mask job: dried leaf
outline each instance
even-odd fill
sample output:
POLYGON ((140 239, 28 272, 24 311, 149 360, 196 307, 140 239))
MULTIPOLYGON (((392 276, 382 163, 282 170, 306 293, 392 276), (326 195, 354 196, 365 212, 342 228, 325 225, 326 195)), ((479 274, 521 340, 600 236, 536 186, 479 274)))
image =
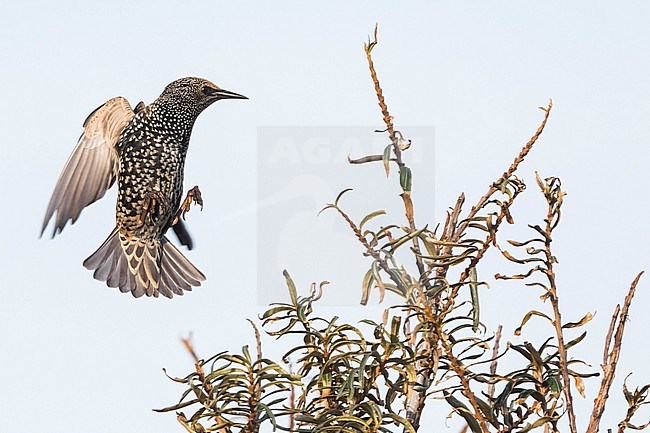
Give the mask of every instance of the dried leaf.
POLYGON ((576 328, 584 325, 593 319, 594 315, 592 313, 588 312, 580 321, 576 322, 570 322, 563 325, 562 328, 576 328))
POLYGON ((538 316, 546 319, 550 322, 553 323, 552 319, 550 317, 543 313, 536 310, 530 310, 524 317, 520 325, 514 332, 515 335, 520 336, 523 326, 529 321, 532 316, 538 316))
POLYGON ((581 396, 586 399, 585 391, 585 387, 583 379, 579 376, 573 376, 574 378, 576 388, 581 396))

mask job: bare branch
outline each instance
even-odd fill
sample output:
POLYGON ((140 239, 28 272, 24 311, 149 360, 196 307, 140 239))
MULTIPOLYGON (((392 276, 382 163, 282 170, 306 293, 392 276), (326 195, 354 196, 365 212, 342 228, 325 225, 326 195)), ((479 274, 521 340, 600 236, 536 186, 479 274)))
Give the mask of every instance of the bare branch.
POLYGON ((623 385, 623 392, 628 404, 628 409, 625 418, 618 425, 618 433, 623 433, 628 428, 639 431, 644 429, 650 426, 650 421, 647 422, 641 425, 635 425, 631 423, 632 419, 635 414, 642 406, 650 404, 648 400, 648 396, 650 389, 650 384, 646 384, 640 388, 637 387, 632 393, 627 387, 626 381, 632 373, 630 373, 625 379, 623 385))
MULTIPOLYGON (((400 175, 407 170, 410 174, 410 169, 406 167, 402 159, 402 149, 399 144, 399 140, 393 124, 393 119, 389 112, 377 75, 371 55, 371 51, 378 43, 377 39, 378 25, 376 24, 374 31, 374 40, 364 45, 366 55, 372 80, 374 84, 379 106, 383 116, 383 120, 386 126, 386 130, 393 145, 392 149, 395 156, 395 161, 399 167, 400 171, 400 175)), ((415 220, 410 188, 402 184, 403 192, 401 195, 405 206, 405 214, 411 230, 413 232, 417 231, 415 220)), ((422 280, 425 273, 425 268, 421 256, 421 251, 418 237, 414 237, 412 240, 416 264, 419 272, 419 276, 418 280, 422 280)), ((425 278, 423 282, 427 289, 429 286, 428 281, 425 278)))
POLYGON ((531 150, 533 146, 541 135, 546 125, 553 106, 551 99, 547 107, 539 107, 544 113, 544 117, 540 125, 529 141, 522 149, 508 169, 497 181, 493 183, 486 194, 480 198, 476 205, 472 207, 464 221, 459 225, 453 240, 457 241, 467 228, 471 219, 476 216, 479 210, 483 208, 495 192, 499 191, 501 185, 514 174, 520 164, 525 158, 531 150))
POLYGON ((545 230, 540 233, 544 235, 545 268, 543 271, 549 283, 548 291, 554 315, 552 322, 555 330, 558 343, 558 351, 560 359, 559 365, 563 383, 562 390, 566 400, 566 410, 568 414, 569 422, 571 433, 577 433, 576 419, 571 390, 571 384, 568 365, 568 356, 563 333, 561 313, 559 305, 559 300, 554 269, 554 265, 556 261, 551 249, 552 237, 553 231, 559 221, 560 209, 565 192, 561 190, 561 185, 558 179, 554 178, 548 178, 543 183, 538 174, 537 181, 548 202, 548 207, 547 216, 545 220, 545 230))
MULTIPOLYGON (((503 326, 499 325, 495 336, 495 340, 492 353, 492 360, 490 364, 490 374, 495 375, 497 370, 498 358, 498 351, 499 349, 503 326)), ((491 399, 494 397, 495 387, 494 383, 490 383, 488 387, 488 395, 491 399)))
MULTIPOLYGON (((201 362, 195 351, 191 342, 191 334, 186 338, 181 338, 181 341, 192 357, 194 361, 195 366, 195 370, 198 374, 202 382, 204 382, 206 376, 204 371, 201 365, 201 362)), ((206 390, 209 392, 211 388, 209 382, 206 386, 206 390)))
POLYGON ((620 304, 617 304, 613 315, 610 324, 607 335, 606 334, 605 344, 602 363, 601 365, 605 365, 608 363, 609 353, 610 348, 616 324, 620 311, 620 304))
POLYGON ((362 164, 372 162, 377 162, 382 161, 383 157, 382 155, 371 155, 363 157, 356 159, 352 159, 349 155, 348 158, 348 162, 351 164, 362 164))
MULTIPOLYGON (((589 424, 586 433, 598 433, 600 423, 609 395, 609 391, 615 376, 615 372, 620 355, 624 331, 630 306, 635 293, 637 284, 644 272, 640 272, 632 283, 623 304, 622 310, 618 304, 611 322, 616 324, 611 351, 605 354, 604 363, 602 366, 604 373, 598 394, 594 401, 594 405, 589 424)), ((611 343, 612 334, 609 332, 606 341, 606 347, 609 348, 611 343)))
POLYGON ((256 341, 257 353, 257 358, 258 360, 262 358, 262 345, 260 336, 260 332, 255 324, 252 320, 247 318, 246 320, 250 323, 254 331, 256 341))

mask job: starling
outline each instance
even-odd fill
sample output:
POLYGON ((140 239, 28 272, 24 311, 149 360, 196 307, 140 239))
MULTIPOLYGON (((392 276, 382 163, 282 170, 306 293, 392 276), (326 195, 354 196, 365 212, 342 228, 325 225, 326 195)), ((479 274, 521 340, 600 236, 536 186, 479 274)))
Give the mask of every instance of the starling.
POLYGON ((141 101, 133 110, 126 98, 118 97, 111 99, 91 113, 83 124, 84 130, 57 183, 45 214, 41 236, 56 212, 52 237, 61 232, 70 219, 73 225, 84 208, 102 197, 117 179, 118 193, 116 208, 116 226, 105 241, 84 263, 85 268, 94 271, 94 278, 135 297, 161 295, 170 298, 200 285, 206 278, 164 235, 171 226, 182 243, 192 249, 192 243, 182 221, 192 203, 203 205, 198 186, 191 189, 185 200, 181 203, 185 159, 194 123, 200 113, 218 99, 248 99, 242 95, 222 89, 205 79, 191 77, 177 80, 169 84, 155 101, 146 107, 141 101))

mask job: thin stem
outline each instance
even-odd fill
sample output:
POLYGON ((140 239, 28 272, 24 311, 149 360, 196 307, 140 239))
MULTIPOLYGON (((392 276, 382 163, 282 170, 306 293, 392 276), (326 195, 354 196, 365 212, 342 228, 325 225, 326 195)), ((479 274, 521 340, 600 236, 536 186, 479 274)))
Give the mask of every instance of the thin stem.
POLYGON ((494 193, 498 191, 503 183, 511 177, 515 172, 520 164, 530 152, 533 146, 541 135, 545 128, 553 106, 553 102, 551 99, 547 107, 539 107, 544 113, 544 117, 540 125, 529 141, 522 149, 508 169, 502 175, 497 181, 493 183, 486 194, 480 198, 476 205, 472 207, 464 221, 459 226, 453 239, 457 241, 469 225, 471 219, 475 217, 479 210, 483 208, 494 193))
MULTIPOLYGON (((550 299, 554 315, 553 323, 558 341, 558 350, 560 358, 560 371, 562 376, 562 380, 564 384, 563 388, 563 392, 567 401, 567 409, 570 429, 572 433, 577 433, 576 421, 571 390, 571 384, 568 369, 568 357, 563 335, 562 322, 555 279, 555 274, 553 270, 552 262, 547 262, 551 265, 545 271, 549 281, 550 287, 549 286, 550 299)), ((550 238, 547 242, 547 255, 550 255, 550 238)))
POLYGON ((257 327, 254 322, 250 319, 246 319, 251 325, 254 331, 255 338, 256 342, 257 354, 257 358, 259 361, 262 357, 262 345, 261 340, 260 333, 257 327))
POLYGON ((521 191, 519 188, 512 195, 507 202, 502 205, 500 211, 491 227, 492 227, 476 254, 471 260, 468 266, 464 269, 459 278, 458 283, 454 285, 448 297, 448 304, 446 310, 449 311, 453 308, 454 302, 460 289, 463 285, 469 276, 470 269, 475 268, 479 262, 484 256, 487 251, 496 241, 496 234, 503 220, 511 218, 509 208, 513 205, 514 201, 521 191))
MULTIPOLYGON (((499 325, 497 329, 492 355, 492 360, 490 364, 490 374, 495 375, 497 370, 498 358, 498 353, 502 334, 502 330, 503 326, 499 325)), ((491 399, 494 397, 495 387, 494 383, 490 383, 488 387, 488 395, 491 399)))
MULTIPOLYGON (((400 173, 404 169, 405 165, 402 159, 402 153, 392 119, 393 119, 389 112, 371 55, 371 51, 378 43, 377 39, 378 25, 376 24, 374 31, 374 41, 364 44, 364 48, 369 66, 370 74, 374 84, 375 90, 378 100, 378 104, 381 110, 384 122, 386 126, 386 130, 392 143, 392 149, 395 156, 395 161, 399 167, 400 173)), ((405 206, 405 215, 409 224, 409 228, 413 232, 417 231, 417 228, 414 217, 414 209, 410 190, 404 190, 401 195, 405 206)), ((427 280, 422 278, 425 274, 425 267, 421 257, 421 250, 418 236, 412 238, 413 249, 415 256, 416 265, 420 276, 419 280, 428 288, 429 284, 427 280)))
POLYGON ((352 229, 358 239, 366 249, 367 254, 374 258, 380 267, 385 271, 400 290, 406 295, 409 289, 408 287, 405 287, 403 281, 396 277, 395 273, 391 271, 390 267, 387 262, 368 242, 352 219, 341 209, 336 205, 330 205, 335 209, 336 209, 352 229))
MULTIPOLYGON (((546 108, 540 107, 544 114, 544 118, 534 134, 523 147, 510 166, 497 181, 492 184, 488 190, 470 210, 465 218, 459 224, 460 211, 465 199, 464 195, 460 196, 452 212, 448 216, 441 239, 452 244, 457 243, 464 234, 470 223, 480 210, 486 206, 493 195, 500 189, 504 182, 512 177, 541 135, 545 128, 553 106, 552 99, 546 108)), ((483 256, 493 241, 493 235, 501 222, 507 215, 503 209, 497 219, 497 227, 488 236, 481 249, 469 265, 460 276, 459 281, 448 298, 449 306, 453 306, 455 296, 462 285, 469 275, 469 268, 474 267, 483 256)), ((440 278, 446 277, 449 267, 441 266, 436 269, 436 276, 440 278)), ((453 247, 449 245, 441 248, 440 255, 450 255, 453 247)), ((511 205, 514 198, 510 198, 511 205)))
POLYGON ((615 333, 609 332, 605 341, 606 352, 603 365, 601 366, 604 372, 599 391, 594 401, 594 405, 589 424, 586 433, 597 433, 607 400, 609 397, 609 392, 615 376, 615 372, 620 355, 624 331, 629 312, 630 306, 635 293, 637 284, 644 272, 640 272, 632 283, 623 304, 622 308, 618 304, 612 317, 610 330, 615 329, 615 333), (611 351, 606 351, 611 346, 611 351))
POLYGON ((559 221, 561 204, 565 193, 561 190, 559 180, 552 178, 547 179, 544 184, 538 176, 537 180, 548 202, 548 209, 545 221, 544 237, 545 269, 542 270, 546 276, 549 283, 548 292, 554 316, 552 323, 555 330, 558 343, 558 351, 560 359, 559 366, 563 384, 562 390, 566 400, 566 410, 568 414, 569 422, 569 426, 571 433, 577 433, 576 419, 575 415, 568 364, 568 356, 563 334, 562 321, 558 295, 554 265, 557 261, 552 252, 551 244, 553 231, 559 221))
POLYGON ((441 345, 450 363, 450 367, 453 369, 461 383, 462 389, 462 393, 467 399, 474 410, 474 414, 473 415, 479 424, 482 431, 486 433, 489 431, 485 418, 476 400, 476 396, 472 391, 470 381, 466 373, 466 370, 459 359, 453 354, 452 347, 447 339, 447 334, 444 333, 444 330, 439 329, 438 331, 441 336, 441 345))

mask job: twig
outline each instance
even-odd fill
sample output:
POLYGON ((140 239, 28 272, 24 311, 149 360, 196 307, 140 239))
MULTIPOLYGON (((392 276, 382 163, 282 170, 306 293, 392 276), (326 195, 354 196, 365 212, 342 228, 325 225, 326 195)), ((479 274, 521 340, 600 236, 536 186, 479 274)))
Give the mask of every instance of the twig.
POLYGON ((488 433, 487 423, 484 415, 476 400, 476 396, 471 389, 470 380, 462 363, 454 354, 451 345, 447 339, 447 335, 440 329, 437 334, 441 336, 440 342, 449 361, 450 366, 460 381, 462 388, 461 392, 467 399, 474 410, 473 415, 480 427, 482 432, 488 433))
POLYGON ((564 340, 562 326, 561 313, 559 307, 559 299, 557 295, 557 291, 554 272, 552 268, 546 270, 550 283, 549 291, 551 295, 550 298, 554 315, 553 323, 558 341, 558 350, 560 358, 560 370, 564 386, 562 388, 564 394, 567 401, 566 409, 567 408, 570 429, 572 433, 577 433, 575 413, 573 405, 573 400, 571 392, 571 384, 568 369, 568 358, 566 346, 564 340))
POLYGON ((447 311, 450 311, 454 304, 455 299, 461 287, 462 287, 469 276, 471 269, 476 267, 487 251, 496 241, 496 234, 503 220, 510 218, 510 213, 509 209, 513 205, 515 200, 522 190, 521 188, 517 188, 506 203, 503 204, 499 213, 496 217, 491 229, 474 257, 470 261, 469 265, 465 268, 459 277, 458 283, 454 284, 450 293, 447 299, 449 303, 446 307, 447 311))
POLYGON ((250 319, 245 319, 250 323, 254 331, 256 341, 257 353, 257 358, 258 360, 262 358, 262 346, 260 334, 258 329, 254 322, 250 319))
POLYGON ((601 365, 605 365, 608 363, 609 353, 612 338, 615 328, 616 323, 616 319, 619 315, 621 306, 617 304, 612 318, 610 324, 607 335, 606 335, 604 351, 603 356, 603 360, 601 365))
POLYGON ((562 390, 566 400, 566 409, 569 420, 569 426, 571 433, 577 433, 576 419, 571 390, 571 384, 568 365, 568 356, 563 334, 562 321, 554 269, 554 265, 557 261, 552 252, 551 248, 553 231, 559 221, 561 207, 565 193, 561 189, 561 184, 557 178, 548 178, 543 183, 538 174, 537 181, 548 202, 548 208, 544 231, 535 227, 538 232, 544 236, 545 269, 541 269, 549 283, 548 292, 554 316, 552 322, 557 336, 559 359, 559 365, 563 383, 562 390))
POLYGON ((195 351, 191 342, 191 334, 186 338, 181 338, 181 341, 185 347, 192 357, 195 363, 199 363, 199 359, 195 351))
MULTIPOLYGON (((262 394, 261 384, 257 379, 257 371, 256 363, 252 363, 248 370, 248 390, 249 392, 248 405, 250 409, 248 416, 248 422, 245 431, 253 433, 259 431, 260 423, 256 418, 257 407, 260 402, 262 394)), ((256 341, 257 357, 258 361, 262 359, 262 345, 259 331, 252 319, 245 319, 250 323, 254 331, 256 341)))
POLYGON ((553 106, 551 99, 547 107, 539 107, 544 113, 544 117, 539 127, 527 143, 522 149, 508 169, 497 181, 493 183, 485 195, 480 198, 476 205, 472 207, 467 216, 459 225, 451 241, 457 241, 467 228, 470 222, 482 208, 486 205, 488 201, 495 192, 499 191, 500 186, 514 174, 520 164, 525 158, 531 150, 533 146, 541 135, 546 125, 553 106))
POLYGON ((353 231, 358 239, 366 249, 367 254, 371 256, 378 264, 389 276, 391 279, 402 292, 406 296, 409 290, 409 288, 405 286, 403 281, 396 276, 395 272, 392 271, 385 258, 380 255, 368 242, 352 219, 341 209, 340 209, 336 203, 328 206, 335 209, 336 209, 353 231))
MULTIPOLYGON (((290 385, 290 399, 289 404, 290 409, 289 416, 289 432, 295 432, 295 411, 296 407, 295 390, 295 386, 292 381, 290 385)), ((289 373, 293 375, 293 363, 289 359, 289 373)))
POLYGON ((394 149, 398 164, 400 167, 404 164, 401 159, 401 149, 397 146, 398 142, 392 121, 392 116, 390 116, 377 75, 371 55, 371 51, 378 43, 377 37, 378 29, 378 24, 376 24, 374 31, 374 40, 364 45, 364 48, 366 55, 371 75, 375 88, 378 99, 378 104, 381 110, 383 116, 383 120, 387 127, 385 131, 388 132, 391 142, 395 145, 394 149))
POLYGON ((646 384, 639 389, 638 387, 632 392, 629 391, 626 384, 627 380, 632 373, 630 373, 625 379, 623 385, 623 392, 628 404, 628 409, 625 418, 618 425, 618 433, 624 433, 625 429, 629 427, 634 430, 643 430, 649 426, 650 426, 650 421, 647 422, 641 425, 634 425, 630 423, 635 414, 642 406, 650 404, 650 401, 647 401, 650 388, 650 384, 646 384))
MULTIPOLYGON (((378 104, 381 110, 384 122, 386 126, 386 130, 392 143, 393 152, 395 156, 395 160, 400 170, 400 174, 406 169, 402 157, 402 151, 399 145, 399 141, 392 121, 392 117, 389 112, 377 75, 372 58, 371 52, 378 42, 377 38, 378 24, 376 24, 374 31, 374 40, 364 45, 366 55, 372 80, 374 84, 375 90, 378 100, 378 104)), ((411 190, 403 187, 403 192, 401 196, 403 200, 405 208, 405 213, 411 232, 417 231, 414 216, 413 203, 411 199, 411 190)), ((412 240, 416 263, 419 273, 420 281, 425 274, 425 268, 421 256, 421 251, 419 243, 419 239, 416 235, 412 240)), ((423 282, 426 288, 429 288, 429 284, 426 278, 423 282)))
POLYGON ((622 309, 618 304, 615 310, 609 330, 615 329, 614 333, 608 332, 605 343, 606 348, 611 347, 611 351, 605 354, 603 366, 601 366, 604 372, 599 391, 594 401, 594 405, 589 424, 586 433, 597 433, 607 400, 609 397, 609 392, 615 376, 615 372, 620 355, 625 326, 629 311, 630 306, 635 293, 637 284, 644 272, 640 272, 632 283, 623 304, 622 309))
POLYGON ((201 383, 204 383, 206 391, 210 392, 212 387, 209 382, 205 382, 205 373, 201 365, 201 362, 195 351, 191 342, 191 334, 186 338, 181 338, 181 341, 192 357, 194 361, 195 365, 195 370, 199 376, 201 383))
MULTIPOLYGON (((544 130, 551 112, 553 104, 551 99, 547 108, 539 107, 544 113, 544 118, 534 134, 523 147, 510 166, 502 175, 499 179, 492 184, 488 190, 470 210, 464 220, 458 223, 461 208, 465 198, 463 194, 460 196, 452 213, 448 215, 442 235, 440 239, 451 244, 457 243, 464 234, 470 223, 480 210, 484 208, 495 193, 500 190, 501 185, 512 176, 528 154, 544 130)), ((454 298, 460 288, 469 275, 468 270, 478 263, 492 243, 493 239, 493 234, 489 233, 480 251, 461 275, 458 285, 456 285, 454 291, 448 298, 452 307, 454 298)), ((448 270, 448 266, 441 266, 436 269, 436 276, 444 278, 448 270)), ((450 255, 453 247, 450 244, 442 248, 440 254, 443 255, 450 255)), ((507 216, 502 207, 501 212, 497 219, 497 226, 507 216)), ((511 197, 509 205, 514 201, 511 197)))
MULTIPOLYGON (((495 375, 497 370, 498 358, 498 351, 499 349, 503 326, 499 325, 496 332, 492 355, 492 360, 490 364, 490 374, 495 375)), ((494 383, 490 383, 488 387, 488 395, 490 400, 494 397, 495 387, 494 383)))
MULTIPOLYGON (((432 371, 432 363, 429 354, 433 347, 437 347, 437 341, 432 343, 423 338, 416 347, 416 352, 424 355, 416 357, 415 368, 418 373, 414 384, 410 384, 407 393, 405 403, 405 411, 406 418, 417 432, 419 428, 419 424, 426 399, 428 387, 426 384, 430 382, 432 371)), ((402 431, 407 432, 406 428, 402 431)))

